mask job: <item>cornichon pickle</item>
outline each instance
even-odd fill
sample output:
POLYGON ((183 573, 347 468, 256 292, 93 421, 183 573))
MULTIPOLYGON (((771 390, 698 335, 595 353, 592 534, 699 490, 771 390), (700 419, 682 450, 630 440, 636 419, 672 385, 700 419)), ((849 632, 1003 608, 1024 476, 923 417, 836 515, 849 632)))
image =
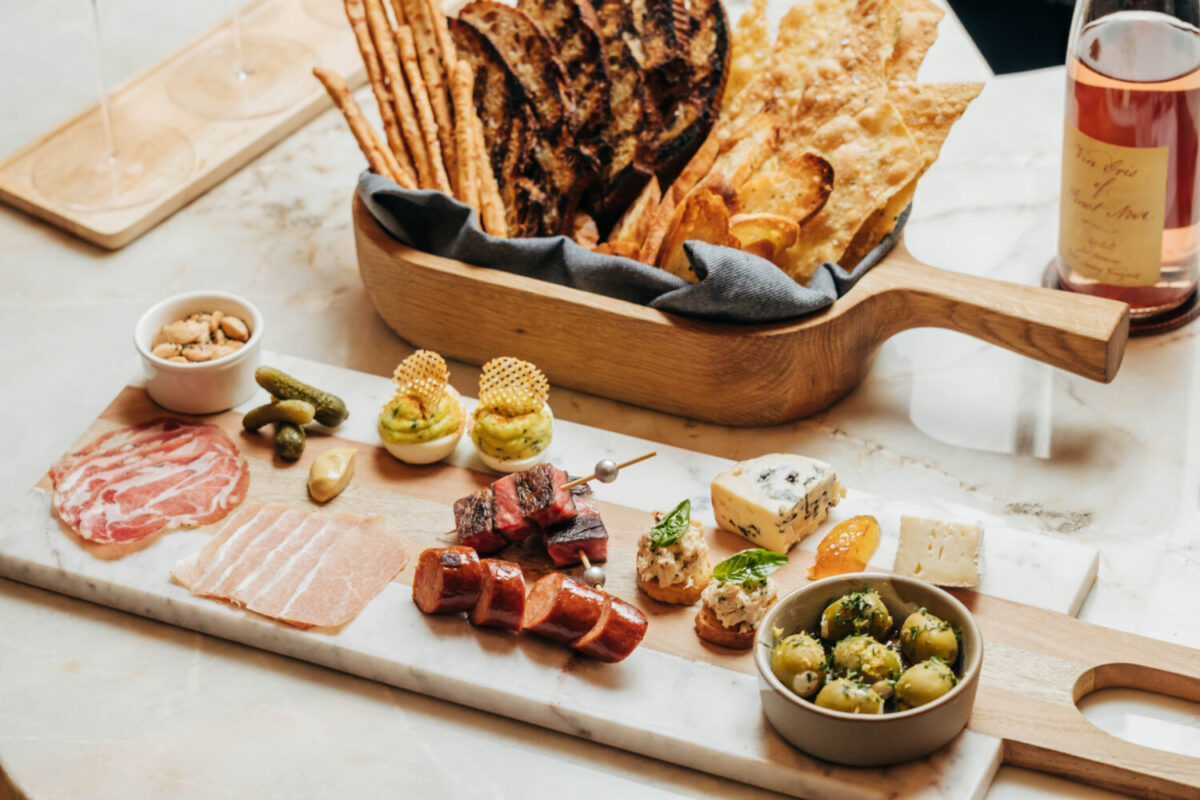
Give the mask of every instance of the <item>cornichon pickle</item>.
POLYGON ((284 400, 276 402, 272 402, 256 408, 246 414, 243 419, 243 426, 247 432, 256 432, 266 424, 274 422, 289 422, 299 425, 303 425, 313 421, 315 414, 315 408, 312 403, 302 400, 284 400))
POLYGON ((275 452, 282 459, 288 461, 294 461, 300 458, 304 450, 306 438, 305 430, 295 423, 284 421, 277 422, 274 439, 275 452))
POLYGON ((335 395, 321 391, 302 382, 273 367, 261 366, 256 370, 255 377, 259 385, 276 397, 287 400, 301 400, 311 403, 315 408, 315 420, 328 427, 336 427, 348 418, 348 411, 344 402, 335 395))

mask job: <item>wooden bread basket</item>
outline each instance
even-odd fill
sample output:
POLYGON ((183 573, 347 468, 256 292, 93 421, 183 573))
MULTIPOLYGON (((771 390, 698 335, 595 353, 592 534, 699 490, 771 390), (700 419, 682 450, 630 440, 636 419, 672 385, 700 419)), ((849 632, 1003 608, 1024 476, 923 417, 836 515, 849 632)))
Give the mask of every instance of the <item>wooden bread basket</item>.
POLYGON ((556 384, 703 421, 740 426, 779 424, 816 413, 843 397, 862 380, 878 347, 892 335, 912 327, 939 327, 958 331, 1096 381, 1111 382, 1120 366, 1129 334, 1129 309, 1125 303, 939 270, 916 261, 901 243, 829 309, 797 321, 749 325, 716 323, 692 319, 584 291, 432 255, 399 244, 377 223, 356 194, 352 205, 359 269, 370 298, 385 322, 406 341, 476 365, 503 354, 533 361, 556 384))

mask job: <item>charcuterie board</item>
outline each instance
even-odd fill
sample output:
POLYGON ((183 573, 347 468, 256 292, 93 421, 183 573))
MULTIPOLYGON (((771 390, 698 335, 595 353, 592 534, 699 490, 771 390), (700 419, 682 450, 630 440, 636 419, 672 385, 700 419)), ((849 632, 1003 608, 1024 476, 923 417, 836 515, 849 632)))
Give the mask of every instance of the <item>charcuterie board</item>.
MULTIPOLYGON (((411 545, 409 564, 351 623, 334 630, 298 630, 213 601, 195 598, 169 577, 172 565, 204 546, 215 525, 155 536, 136 552, 119 553, 84 543, 51 515, 48 477, 38 482, 0 528, 0 575, 126 611, 782 792, 804 797, 981 796, 1003 760, 1145 794, 1185 796, 1200 788, 1196 760, 1128 745, 1091 727, 1073 706, 1076 699, 1094 688, 1131 683, 1188 698, 1200 698, 1200 671, 1190 650, 1074 621, 1095 575, 1098 554, 1093 549, 1008 528, 986 515, 939 503, 891 500, 851 489, 827 525, 852 515, 871 512, 880 522, 884 540, 870 566, 886 570, 896 550, 897 519, 902 512, 980 520, 985 527, 984 580, 977 592, 959 592, 984 631, 985 661, 976 708, 969 729, 945 749, 926 759, 885 769, 838 768, 806 757, 777 737, 761 715, 751 656, 706 647, 692 633, 693 610, 657 605, 635 589, 633 570, 635 543, 651 515, 688 495, 709 526, 708 483, 729 461, 654 444, 660 456, 640 467, 640 475, 595 489, 610 536, 607 590, 640 605, 650 618, 648 637, 627 661, 603 666, 536 639, 474 629, 460 619, 424 616, 413 606, 409 584, 417 552, 435 545, 452 525, 451 501, 489 481, 465 439, 447 465, 404 467, 376 446, 375 413, 392 388, 384 378, 267 353, 264 361, 341 394, 352 413, 335 437, 313 434, 304 457, 292 466, 273 459, 269 437, 241 433, 241 408, 209 419, 227 431, 251 464, 250 500, 311 507, 304 484, 310 459, 333 442, 358 449, 358 472, 349 489, 329 504, 330 510, 378 514, 411 545)), ((623 458, 646 451, 648 442, 559 420, 549 459, 572 472, 585 472, 598 458, 623 458)), ((105 431, 162 415, 136 383, 126 388, 80 438, 80 444, 105 431)), ((777 574, 783 591, 803 583, 816 535, 792 552, 792 562, 777 574)), ((520 561, 530 577, 551 568, 544 554, 510 548, 503 556, 520 561)), ((714 559, 741 548, 740 538, 710 530, 714 559)))
MULTIPOLYGON (((125 246, 222 181, 324 111, 330 104, 318 81, 311 79, 311 90, 301 100, 281 110, 248 119, 212 119, 190 113, 171 100, 168 84, 173 70, 196 53, 223 45, 229 35, 229 23, 222 22, 139 74, 122 83, 113 92, 113 108, 128 119, 164 124, 182 131, 194 151, 194 164, 186 178, 157 198, 138 205, 112 210, 89 210, 64 206, 47 199, 35 186, 33 178, 34 160, 48 148, 74 148, 84 140, 82 132, 95 125, 96 107, 88 108, 22 147, 0 162, 0 200, 103 248, 116 249, 125 246)), ((345 25, 339 3, 320 0, 260 0, 246 4, 241 21, 248 34, 276 37, 298 43, 311 51, 319 64, 341 71, 353 88, 366 80, 353 37, 345 25)), ((304 64, 299 67, 305 73, 315 64, 304 64)))

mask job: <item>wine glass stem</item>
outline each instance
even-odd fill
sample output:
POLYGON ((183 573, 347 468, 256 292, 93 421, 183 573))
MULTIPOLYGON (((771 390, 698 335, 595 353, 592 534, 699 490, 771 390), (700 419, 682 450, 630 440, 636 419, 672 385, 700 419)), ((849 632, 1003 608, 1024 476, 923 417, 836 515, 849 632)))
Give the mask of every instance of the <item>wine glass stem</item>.
POLYGON ((240 80, 244 80, 250 76, 244 60, 240 13, 238 0, 230 0, 232 45, 235 59, 235 75, 240 80))
POLYGON ((115 164, 118 157, 118 149, 112 117, 110 98, 104 76, 102 53, 102 44, 98 0, 92 0, 92 22, 93 46, 99 96, 101 118, 105 136, 105 141, 108 159, 115 164))

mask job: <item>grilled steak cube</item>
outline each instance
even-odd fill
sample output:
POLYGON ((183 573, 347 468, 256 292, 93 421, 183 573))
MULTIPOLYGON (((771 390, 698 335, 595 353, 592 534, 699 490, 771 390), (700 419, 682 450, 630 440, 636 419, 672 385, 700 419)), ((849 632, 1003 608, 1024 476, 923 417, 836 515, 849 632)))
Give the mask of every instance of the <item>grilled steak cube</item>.
POLYGON ((454 505, 455 525, 461 544, 472 548, 481 553, 495 552, 506 546, 507 541, 493 530, 493 513, 492 494, 489 489, 482 489, 470 495, 457 499, 454 505))
POLYGON ((559 524, 545 532, 545 543, 547 551, 556 567, 561 567, 581 563, 580 553, 586 554, 590 561, 597 563, 606 561, 608 536, 591 491, 585 484, 571 490, 577 514, 573 519, 559 524))
POLYGON ((518 474, 518 493, 524 515, 543 528, 572 519, 576 514, 575 506, 569 491, 562 488, 569 480, 565 472, 549 464, 542 464, 518 474))
POLYGON ((519 475, 514 472, 492 483, 491 489, 493 500, 494 530, 511 543, 519 543, 538 531, 537 526, 526 517, 520 502, 518 486, 519 475))

